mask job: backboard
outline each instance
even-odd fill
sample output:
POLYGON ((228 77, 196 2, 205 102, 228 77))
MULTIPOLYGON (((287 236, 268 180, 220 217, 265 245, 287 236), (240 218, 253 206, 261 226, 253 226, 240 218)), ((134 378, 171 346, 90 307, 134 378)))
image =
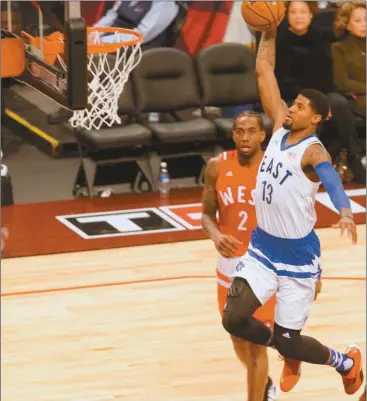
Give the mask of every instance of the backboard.
POLYGON ((9 72, 14 67, 12 77, 40 91, 62 106, 71 110, 84 110, 87 106, 88 93, 87 72, 87 26, 81 15, 81 1, 28 1, 2 1, 2 8, 2 77, 9 76, 9 72), (19 57, 19 50, 17 60, 11 50, 13 46, 3 46, 4 41, 18 39, 14 43, 19 43, 20 37, 24 42, 24 58, 19 57), (6 69, 6 75, 3 74, 6 69))

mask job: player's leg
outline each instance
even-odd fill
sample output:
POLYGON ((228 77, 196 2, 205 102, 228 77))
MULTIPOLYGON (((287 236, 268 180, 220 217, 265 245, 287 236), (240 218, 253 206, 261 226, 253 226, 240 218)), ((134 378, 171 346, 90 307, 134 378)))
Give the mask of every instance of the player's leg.
POLYGON ((263 266, 256 260, 247 254, 240 261, 236 268, 236 270, 228 295, 222 321, 223 326, 228 333, 247 341, 260 345, 268 345, 272 337, 272 330, 266 325, 252 316, 263 303, 264 304, 275 294, 277 286, 277 277, 275 273, 263 266))
POLYGON ((247 383, 248 401, 259 401, 268 400, 267 395, 270 386, 275 386, 268 375, 268 361, 267 348, 265 347, 250 343, 237 337, 231 336, 234 350, 238 358, 247 371, 247 383))
POLYGON ((249 342, 249 353, 248 376, 248 400, 257 401, 263 401, 267 383, 268 381, 268 357, 267 348, 263 346, 257 345, 249 342))
MULTIPOLYGON (((341 353, 330 348, 322 344, 314 338, 300 334, 308 317, 309 313, 315 294, 316 279, 312 277, 310 278, 298 279, 290 277, 281 277, 279 281, 275 319, 273 342, 279 353, 287 358, 314 364, 333 366, 342 376, 346 394, 354 394, 360 387, 363 381, 363 376, 361 358, 361 352, 359 348, 355 346, 349 347, 345 353, 341 353)), ((294 380, 294 377, 284 377, 284 370, 281 381, 281 386, 283 381, 294 380)))
MULTIPOLYGON (((266 347, 255 345, 237 337, 231 336, 233 347, 237 357, 241 363, 245 368, 247 372, 247 381, 248 401, 268 401, 267 391, 271 391, 276 394, 277 394, 275 387, 276 387, 268 375, 268 359, 266 347)), ((223 310, 227 299, 228 289, 224 286, 229 283, 229 279, 218 271, 217 272, 218 283, 217 288, 219 310, 223 318, 223 310)), ((271 318, 273 321, 274 310, 271 310, 272 314, 271 318)))
MULTIPOLYGON (((266 378, 265 373, 268 372, 268 355, 267 348, 261 345, 250 343, 249 350, 250 361, 252 359, 251 370, 252 375, 249 375, 248 380, 250 382, 249 387, 256 389, 256 394, 261 394, 262 389, 261 384, 260 377, 263 377, 264 383, 266 378), (253 379, 258 380, 254 383, 253 379)), ((276 300, 275 294, 262 306, 254 313, 253 317, 259 320, 273 330, 276 300)), ((269 375, 265 388, 265 393, 267 397, 263 400, 276 400, 279 396, 279 387, 273 382, 269 375)))
MULTIPOLYGON (((256 345, 237 337, 231 335, 234 350, 238 358, 247 371, 248 397, 248 401, 265 401, 277 399, 279 390, 268 375, 268 359, 266 347, 256 345)), ((218 287, 218 304, 221 315, 223 319, 224 308, 227 302, 228 288, 230 284, 230 280, 227 274, 233 274, 238 263, 238 260, 235 265, 229 268, 228 261, 224 265, 219 263, 217 271, 218 287)), ((273 327, 274 323, 275 303, 275 296, 273 296, 265 305, 256 310, 254 317, 266 323, 269 327, 273 327)))
MULTIPOLYGON (((289 358, 284 358, 283 356, 284 364, 282 374, 281 373, 280 387, 283 392, 288 392, 292 390, 299 380, 301 375, 301 365, 302 361, 296 360, 289 358)), ((321 278, 319 278, 316 283, 315 295, 314 300, 316 300, 318 295, 321 291, 322 283, 321 278)), ((321 275, 321 270, 320 273, 321 275)))

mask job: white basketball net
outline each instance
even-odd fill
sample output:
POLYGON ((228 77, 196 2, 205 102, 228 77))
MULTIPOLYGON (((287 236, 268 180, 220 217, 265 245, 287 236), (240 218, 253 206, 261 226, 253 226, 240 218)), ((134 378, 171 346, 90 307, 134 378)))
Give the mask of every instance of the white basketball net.
MULTIPOLYGON (((73 116, 69 121, 74 128, 84 128, 88 130, 94 129, 98 130, 102 127, 110 127, 114 124, 121 124, 121 120, 118 114, 118 101, 131 72, 141 60, 142 51, 139 43, 132 46, 123 46, 119 48, 115 54, 115 58, 108 55, 108 53, 88 54, 88 63, 87 67, 88 71, 88 108, 80 111, 74 111, 73 116)), ((128 35, 114 32, 114 42, 122 42, 128 40, 134 39, 134 35, 128 35)), ((96 31, 93 38, 94 44, 102 44, 100 32, 96 31)))

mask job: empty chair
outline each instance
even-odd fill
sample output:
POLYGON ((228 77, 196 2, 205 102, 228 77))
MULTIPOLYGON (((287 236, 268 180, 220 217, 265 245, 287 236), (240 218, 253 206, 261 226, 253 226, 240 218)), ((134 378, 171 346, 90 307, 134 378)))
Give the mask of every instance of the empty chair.
POLYGON ((153 173, 157 179, 159 172, 159 161, 163 158, 181 158, 197 156, 205 160, 215 154, 215 147, 217 140, 217 130, 215 125, 206 118, 192 118, 192 110, 200 107, 201 102, 199 86, 193 60, 190 55, 180 50, 171 48, 158 48, 145 51, 141 61, 132 73, 136 94, 137 108, 140 113, 160 113, 160 121, 155 122, 147 121, 146 125, 154 134, 154 147, 158 156, 154 164, 153 173), (181 111, 189 111, 188 119, 183 119, 181 111))
MULTIPOLYGON (((233 43, 225 43, 216 45, 206 48, 199 52, 196 58, 196 64, 202 92, 203 100, 203 107, 213 106, 218 107, 253 105, 259 102, 259 97, 256 78, 255 69, 256 56, 250 48, 241 44, 233 43)), ((232 136, 233 118, 216 118, 212 121, 216 124, 220 133, 223 137, 228 138, 232 136)), ((271 122, 265 113, 260 113, 263 118, 267 132, 270 133, 272 126, 271 122)))
POLYGON ((204 118, 199 118, 183 121, 178 117, 177 112, 182 110, 200 107, 200 94, 192 58, 182 51, 170 48, 159 48, 146 51, 143 56, 141 61, 132 74, 136 90, 137 107, 140 113, 156 112, 161 113, 170 113, 176 121, 170 122, 148 122, 147 125, 153 132, 162 144, 184 144, 196 142, 208 142, 216 140, 216 129, 213 123, 204 118))
POLYGON ((122 124, 104 128, 97 130, 75 130, 75 134, 78 145, 82 165, 84 169, 88 185, 89 195, 92 196, 92 189, 96 173, 97 166, 104 164, 112 164, 131 161, 136 161, 152 187, 154 186, 149 162, 149 154, 151 146, 152 133, 147 127, 135 122, 136 111, 131 80, 129 79, 119 99, 119 114, 122 120, 122 124))

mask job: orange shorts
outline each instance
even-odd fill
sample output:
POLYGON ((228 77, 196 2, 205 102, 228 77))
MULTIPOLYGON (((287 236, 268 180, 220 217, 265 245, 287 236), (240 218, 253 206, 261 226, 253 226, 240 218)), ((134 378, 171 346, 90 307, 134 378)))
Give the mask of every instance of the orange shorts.
MULTIPOLYGON (((274 318, 276 299, 276 295, 274 295, 263 305, 257 309, 253 316, 257 319, 273 328, 274 324, 274 318)), ((230 279, 226 276, 221 273, 217 269, 217 278, 218 282, 217 287, 218 303, 220 315, 223 316, 224 307, 225 305, 230 284, 230 279)))

